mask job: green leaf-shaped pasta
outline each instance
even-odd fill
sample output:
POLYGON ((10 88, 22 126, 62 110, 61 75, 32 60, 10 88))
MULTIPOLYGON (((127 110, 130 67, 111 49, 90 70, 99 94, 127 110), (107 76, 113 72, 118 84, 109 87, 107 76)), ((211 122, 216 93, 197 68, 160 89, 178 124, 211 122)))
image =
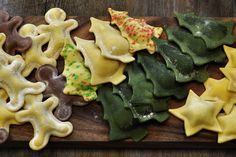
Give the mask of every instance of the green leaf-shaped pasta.
POLYGON ((123 100, 124 102, 124 106, 132 111, 134 118, 136 118, 140 121, 138 122, 145 122, 149 120, 154 119, 159 122, 162 122, 166 120, 169 116, 168 112, 167 114, 168 107, 167 103, 167 99, 162 99, 156 100, 153 96, 153 103, 151 104, 138 104, 132 103, 130 102, 133 92, 132 93, 132 88, 126 81, 116 86, 113 86, 113 93, 115 93, 119 95, 123 100))
POLYGON ((232 35, 233 28, 234 24, 234 22, 230 21, 225 22, 221 21, 217 21, 212 18, 200 17, 197 16, 192 13, 185 13, 187 14, 181 13, 175 13, 176 16, 180 26, 181 26, 185 27, 191 31, 194 36, 202 38, 205 42, 208 48, 212 49, 222 45, 225 44, 233 44, 236 38, 232 35))
POLYGON ((167 67, 173 70, 175 74, 176 81, 179 82, 187 82, 193 80, 195 80, 199 82, 203 82, 208 78, 208 74, 206 68, 207 67, 195 67, 192 59, 190 56, 185 54, 181 52, 179 48, 173 45, 168 43, 167 41, 155 38, 154 36, 153 39, 157 46, 157 51, 161 54, 165 61, 167 65, 167 67))
POLYGON ((189 54, 192 58, 195 65, 202 65, 210 62, 213 61, 217 63, 223 63, 226 57, 225 53, 223 52, 221 48, 219 48, 211 50, 207 49, 207 47, 205 43, 202 39, 198 37, 194 37, 191 33, 184 29, 177 26, 170 26, 172 27, 168 27, 165 29, 168 36, 168 40, 173 41, 178 45, 183 53, 189 54))
POLYGON ((170 96, 174 95, 176 98, 181 99, 187 96, 187 89, 183 86, 185 85, 176 82, 175 78, 175 74, 170 70, 166 67, 166 65, 157 60, 154 55, 149 55, 145 53, 139 53, 138 56, 138 60, 137 60, 142 66, 146 74, 146 77, 153 83, 154 87, 154 95, 158 97, 169 96, 170 96))
POLYGON ((132 113, 129 109, 125 109, 124 106, 122 99, 118 96, 112 93, 112 88, 103 86, 104 87, 99 88, 98 91, 98 96, 97 100, 101 102, 104 110, 104 119, 108 121, 110 128, 109 135, 109 139, 112 140, 119 140, 131 137, 134 141, 139 141, 144 138, 147 134, 147 130, 144 128, 140 126, 134 126, 135 122, 135 120, 133 117, 132 113))

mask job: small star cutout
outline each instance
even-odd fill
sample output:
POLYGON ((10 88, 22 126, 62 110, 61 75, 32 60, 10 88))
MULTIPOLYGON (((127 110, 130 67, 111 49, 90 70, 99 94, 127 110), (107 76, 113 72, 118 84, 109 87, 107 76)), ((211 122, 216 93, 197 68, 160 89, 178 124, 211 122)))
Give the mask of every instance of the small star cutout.
POLYGON ((228 67, 226 68, 231 67, 236 68, 236 48, 234 48, 224 45, 223 48, 224 46, 224 50, 226 54, 228 59, 228 63, 226 64, 225 68, 228 67))
POLYGON ((226 68, 220 68, 220 69, 226 77, 228 79, 229 79, 228 91, 229 90, 235 92, 236 92, 236 80, 235 82, 236 78, 236 68, 232 68, 228 67, 226 68))

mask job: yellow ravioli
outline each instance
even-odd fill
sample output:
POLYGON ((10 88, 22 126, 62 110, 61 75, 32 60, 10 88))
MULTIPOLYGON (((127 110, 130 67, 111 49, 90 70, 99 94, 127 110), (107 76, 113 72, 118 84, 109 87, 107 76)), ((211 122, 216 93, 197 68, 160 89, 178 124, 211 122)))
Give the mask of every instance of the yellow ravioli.
POLYGON ((82 57, 79 52, 74 45, 70 44, 66 44, 63 50, 62 50, 61 54, 64 58, 65 62, 63 74, 66 78, 66 83, 65 87, 63 91, 65 94, 74 95, 79 95, 83 97, 85 101, 91 101, 96 99, 97 98, 96 89, 97 91, 97 86, 91 85, 91 75, 89 70, 85 67, 83 58, 82 57))
POLYGON ((104 83, 110 82, 116 85, 122 82, 127 77, 122 73, 124 72, 125 64, 121 62, 114 60, 108 59, 101 55, 101 52, 99 48, 95 45, 93 40, 86 40, 76 37, 75 39, 77 46, 77 47, 81 52, 83 55, 85 59, 85 65, 90 68, 91 74, 91 84, 96 85, 104 83))
POLYGON ((26 100, 27 108, 28 109, 22 110, 16 113, 16 117, 17 121, 22 122, 30 122, 32 125, 34 129, 34 136, 32 140, 31 140, 29 144, 31 149, 35 150, 39 150, 45 147, 47 144, 49 140, 50 136, 64 137, 70 135, 73 129, 72 123, 68 122, 62 122, 55 118, 52 112, 57 107, 58 103, 58 99, 55 97, 51 97, 46 100, 43 103, 41 98, 41 101, 35 100, 32 103, 32 96, 26 96, 26 100))
POLYGON ((45 19, 48 24, 49 25, 40 25, 38 26, 38 30, 40 34, 45 33, 50 33, 50 38, 47 49, 45 52, 46 56, 52 58, 57 59, 59 56, 64 46, 64 42, 66 39, 67 43, 69 41, 72 45, 73 43, 72 39, 71 41, 70 31, 78 27, 78 23, 77 21, 73 19, 65 20, 66 18, 66 14, 62 9, 58 8, 53 8, 49 10, 48 10, 46 14, 45 15, 45 19))
POLYGON ((184 121, 185 132, 186 136, 191 136, 203 129, 209 130, 217 132, 221 132, 222 130, 218 122, 217 118, 216 118, 223 106, 222 103, 215 102, 213 101, 209 101, 203 100, 191 90, 190 91, 188 97, 184 106, 181 107, 176 109, 169 109, 169 112, 173 114, 175 116, 184 121))
POLYGON ((56 64, 56 60, 53 58, 48 58, 44 52, 42 50, 42 46, 48 42, 49 40, 50 35, 49 33, 45 33, 38 35, 37 27, 35 25, 31 24, 27 24, 23 26, 22 26, 19 31, 19 34, 24 37, 30 37, 32 40, 32 46, 25 52, 22 55, 25 61, 25 67, 23 71, 22 70, 22 75, 25 77, 29 75, 35 68, 37 69, 41 66, 45 64, 49 64, 54 66, 55 68, 56 64))
POLYGON ((228 90, 229 80, 225 78, 223 78, 219 80, 213 79, 214 78, 209 78, 205 83, 204 81, 204 85, 206 89, 204 93, 200 96, 202 99, 207 100, 219 102, 221 102, 224 104, 223 109, 227 115, 228 114, 231 112, 231 111, 233 107, 236 102, 236 93, 232 92, 231 92, 228 90))
POLYGON ((120 30, 123 37, 124 37, 128 40, 130 47, 130 52, 133 53, 140 50, 147 49, 151 55, 152 54, 156 51, 156 47, 153 41, 152 40, 153 35, 154 37, 159 38, 164 30, 160 27, 154 27, 149 25, 142 19, 136 19, 128 16, 128 12, 124 11, 117 11, 110 8, 108 10, 111 16, 111 22, 112 24, 116 24, 120 30))
POLYGON ((228 90, 235 92, 236 92, 236 68, 226 67, 228 68, 220 68, 220 69, 226 77, 228 80, 229 78, 229 85, 227 86, 228 88, 228 90))
POLYGON ((44 83, 40 82, 34 83, 27 80, 21 75, 21 71, 23 70, 24 66, 21 65, 23 64, 22 60, 15 60, 10 64, 5 65, 0 62, 0 87, 4 89, 7 93, 10 99, 10 101, 6 103, 6 107, 11 111, 16 111, 23 107, 24 102, 24 98, 26 94, 38 94, 44 91, 46 87, 44 83))
POLYGON ((222 133, 221 131, 218 135, 218 143, 223 143, 231 140, 236 139, 236 108, 234 105, 232 112, 230 114, 226 115, 224 115, 218 116, 218 120, 220 125, 222 129, 222 133))
POLYGON ((232 67, 232 68, 236 68, 236 48, 234 48, 224 45, 223 47, 228 59, 228 63, 226 64, 225 68, 232 67))
POLYGON ((91 32, 93 32, 95 36, 96 40, 96 44, 101 50, 101 54, 105 57, 112 59, 118 60, 125 63, 131 62, 135 60, 135 59, 129 51, 129 44, 127 40, 121 36, 120 32, 114 28, 110 26, 110 22, 106 21, 103 21, 92 17, 91 19, 90 17, 91 23, 90 33, 91 32))

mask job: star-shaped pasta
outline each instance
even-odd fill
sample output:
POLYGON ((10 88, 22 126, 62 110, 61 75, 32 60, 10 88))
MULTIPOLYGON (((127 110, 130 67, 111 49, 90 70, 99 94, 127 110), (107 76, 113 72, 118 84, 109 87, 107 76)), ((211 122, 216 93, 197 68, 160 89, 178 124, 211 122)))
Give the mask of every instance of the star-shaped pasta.
POLYGON ((228 79, 229 79, 228 91, 229 90, 235 92, 236 92, 236 80, 235 82, 236 78, 236 68, 226 67, 228 68, 220 68, 220 69, 226 77, 228 79))
POLYGON ((206 89, 205 91, 200 97, 205 100, 215 101, 220 102, 221 100, 223 104, 224 103, 223 109, 227 115, 228 114, 231 112, 231 111, 233 107, 236 102, 236 93, 232 92, 231 92, 228 90, 229 80, 225 78, 223 78, 219 80, 213 79, 214 78, 209 78, 205 83, 204 81, 204 85, 206 89))
POLYGON ((46 87, 44 83, 38 82, 34 83, 27 80, 21 75, 21 71, 23 70, 24 66, 22 66, 24 61, 20 60, 16 60, 9 64, 5 65, 0 62, 0 87, 4 89, 7 93, 10 99, 10 101, 6 103, 6 107, 11 111, 16 111, 23 107, 25 95, 28 94, 38 94, 44 91, 46 87))
POLYGON ((26 96, 26 101, 25 99, 26 104, 30 104, 31 105, 27 105, 27 109, 17 112, 16 117, 17 121, 22 122, 30 122, 32 125, 34 129, 34 136, 32 140, 31 140, 29 144, 32 150, 39 150, 45 147, 47 144, 51 135, 59 137, 63 137, 67 136, 72 133, 73 128, 72 124, 69 122, 62 122, 55 118, 52 112, 57 106, 58 104, 58 98, 54 97, 49 98, 43 102, 41 101, 36 100, 32 101, 31 94, 30 96, 26 96))
POLYGON ((222 129, 222 133, 221 131, 218 135, 218 143, 223 143, 231 140, 236 139, 236 119, 235 121, 236 117, 236 107, 234 106, 231 113, 227 115, 219 116, 218 119, 220 125, 222 129))
POLYGON ((185 105, 179 108, 175 109, 169 109, 169 112, 173 114, 175 116, 184 121, 185 132, 186 136, 191 136, 203 129, 205 129, 217 132, 221 132, 222 130, 220 126, 216 117, 222 108, 223 107, 222 103, 218 103, 213 101, 209 101, 203 100, 191 90, 190 91, 185 105))
POLYGON ((24 37, 30 37, 32 40, 32 45, 26 52, 22 53, 22 55, 25 61, 25 67, 23 71, 22 70, 22 75, 26 77, 27 76, 36 68, 37 69, 41 66, 45 64, 49 64, 55 66, 56 66, 56 60, 53 58, 48 58, 42 50, 42 46, 48 42, 49 40, 50 34, 48 33, 43 33, 39 35, 38 34, 37 28, 35 25, 31 24, 27 24, 23 26, 22 26, 19 31, 19 34, 24 37))
POLYGON ((226 64, 225 68, 232 67, 232 68, 236 68, 236 48, 234 48, 224 45, 223 47, 228 59, 228 63, 226 64))

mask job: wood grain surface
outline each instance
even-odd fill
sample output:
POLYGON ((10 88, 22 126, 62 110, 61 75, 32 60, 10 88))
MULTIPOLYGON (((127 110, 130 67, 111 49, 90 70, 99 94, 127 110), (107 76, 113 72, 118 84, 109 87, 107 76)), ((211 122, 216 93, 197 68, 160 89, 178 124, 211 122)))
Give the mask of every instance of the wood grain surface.
MULTIPOLYGON (((69 0, 57 0, 53 1, 49 0, 40 1, 26 0, 20 0, 16 1, 10 0, 0 0, 0 8, 8 11, 13 15, 29 16, 30 15, 42 15, 49 9, 56 6, 62 8, 70 15, 77 15, 90 17, 91 16, 107 16, 107 7, 112 7, 119 10, 128 10, 132 16, 173 16, 173 11, 192 11, 205 16, 228 16, 232 17, 236 15, 236 0, 230 0, 226 1, 220 0, 206 0, 202 1, 184 0, 186 1, 178 0, 125 0, 121 1, 115 0, 103 0, 99 1, 91 0, 86 1, 86 0, 75 1, 69 0)), ((163 147, 173 147, 173 145, 166 144, 165 141, 170 140, 170 136, 174 133, 178 132, 177 140, 185 140, 183 130, 179 130, 182 126, 182 122, 172 117, 171 121, 167 121, 166 127, 172 120, 177 125, 173 126, 170 126, 165 129, 156 126, 150 125, 149 130, 154 131, 150 136, 161 138, 163 142, 159 149, 145 149, 141 150, 135 149, 95 149, 76 149, 83 147, 83 145, 78 145, 74 143, 70 143, 62 145, 58 148, 53 148, 53 143, 49 147, 40 152, 32 152, 27 148, 19 149, 15 149, 15 146, 23 143, 13 143, 10 146, 14 147, 14 149, 9 149, 0 148, 0 156, 23 156, 69 156, 134 156, 132 157, 141 156, 217 156, 234 156, 234 150, 213 150, 199 149, 201 150, 191 149, 186 150, 183 145, 181 149, 168 149, 162 150, 163 147), (168 135, 158 134, 158 132, 164 132, 168 132, 168 135), (63 149, 63 146, 68 147, 63 149)), ((83 141, 98 139, 102 140, 107 139, 106 134, 107 134, 106 123, 101 120, 101 112, 93 112, 89 105, 75 113, 79 115, 82 111, 90 113, 81 117, 84 122, 72 120, 72 123, 77 127, 76 132, 86 131, 90 135, 90 139, 80 139, 83 141), (89 117, 95 117, 89 120, 89 122, 97 126, 99 123, 98 131, 99 135, 92 135, 94 131, 93 126, 84 130, 86 124, 89 117)), ((27 127, 16 127, 12 133, 11 140, 18 138, 18 141, 24 141, 32 135, 32 129, 29 124, 27 127), (22 132, 26 132, 27 135, 21 134, 17 129, 22 132)), ((212 144, 216 139, 216 135, 208 132, 202 132, 196 136, 200 136, 201 142, 195 144, 195 148, 199 147, 203 148, 209 140, 212 144)), ((79 36, 87 38, 91 38, 91 36, 81 32, 73 33, 79 36)), ((149 22, 153 24, 158 24, 156 17, 150 18, 149 22)), ((188 139, 188 144, 192 144, 196 137, 188 139)), ((86 22, 88 18, 80 19, 80 25, 86 22)), ((92 109, 101 110, 101 109, 98 105, 94 105, 92 109)), ((79 137, 72 135, 68 139, 74 140, 79 137)), ((40 19, 33 18, 35 23, 40 22, 42 18, 40 19)), ((123 143, 116 142, 115 145, 123 145, 123 143)), ((176 143, 171 143, 176 145, 175 148, 181 146, 176 143)), ((130 146, 129 140, 125 146, 130 146)), ((145 140, 149 141, 153 139, 152 138, 148 139, 145 140)), ((148 144, 152 147, 152 142, 148 144)), ((168 22, 168 19, 163 21, 168 22)), ((98 141, 98 146, 101 145, 98 141)))

